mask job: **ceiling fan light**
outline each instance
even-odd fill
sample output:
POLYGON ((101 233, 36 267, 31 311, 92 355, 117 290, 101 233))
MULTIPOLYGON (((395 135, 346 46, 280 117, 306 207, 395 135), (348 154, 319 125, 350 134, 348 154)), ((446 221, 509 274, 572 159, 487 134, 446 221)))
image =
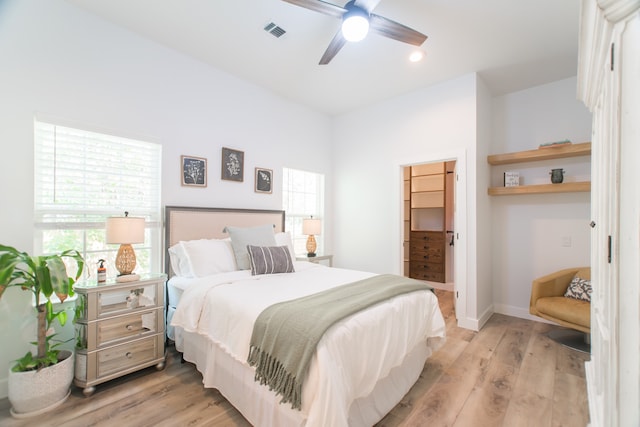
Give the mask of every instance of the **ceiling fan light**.
POLYGON ((366 16, 364 16, 360 13, 352 13, 348 12, 345 16, 342 25, 342 34, 345 39, 350 42, 357 42, 363 40, 367 35, 369 28, 369 22, 366 16))
POLYGON ((424 57, 424 52, 420 50, 416 50, 411 53, 409 57, 410 62, 417 62, 421 61, 424 57))

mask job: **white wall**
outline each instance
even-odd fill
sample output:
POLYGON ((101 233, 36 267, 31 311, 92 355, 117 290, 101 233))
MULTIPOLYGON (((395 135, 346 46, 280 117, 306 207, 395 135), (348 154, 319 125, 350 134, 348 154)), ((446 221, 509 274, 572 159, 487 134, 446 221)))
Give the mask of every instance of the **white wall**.
MULTIPOLYGON (((401 247, 403 237, 401 209, 402 205, 402 166, 411 164, 450 159, 461 152, 466 154, 466 164, 458 162, 457 169, 464 168, 469 178, 466 183, 467 217, 475 223, 476 211, 476 163, 475 159, 476 141, 476 74, 466 76, 389 100, 373 106, 340 116, 335 119, 334 152, 334 214, 335 224, 334 243, 335 265, 364 270, 402 274, 401 247)), ((463 236, 468 250, 465 272, 468 289, 476 289, 476 229, 470 225, 463 236)), ((470 300, 467 314, 475 319, 477 309, 474 300, 470 300)))
MULTIPOLYGON (((588 266, 590 253, 589 229, 590 193, 562 193, 491 197, 492 218, 491 225, 491 243, 493 282, 493 304, 496 312, 527 318, 532 279, 561 269, 576 266, 588 266), (563 238, 570 238, 571 247, 563 246, 563 238)), ((568 139, 575 143, 590 141, 591 129, 591 115, 583 104, 576 100, 576 78, 572 78, 495 98, 493 102, 493 140, 490 154, 535 149, 540 143, 568 139)), ((493 185, 498 185, 505 169, 519 171, 524 183, 550 183, 549 172, 551 168, 561 167, 566 170, 565 181, 588 180, 590 175, 589 158, 577 158, 511 165, 507 167, 493 167, 492 177, 493 185)))
MULTIPOLYGON (((78 126, 146 139, 163 144, 163 205, 183 205, 282 209, 281 172, 283 166, 325 173, 327 188, 331 188, 330 118, 283 100, 257 87, 107 23, 60 0, 21 0, 0 2, 0 153, 4 161, 0 173, 0 242, 31 252, 33 242, 33 120, 36 114, 60 119, 78 126), (208 158, 208 188, 187 188, 180 185, 180 154, 208 158), (245 151, 245 175, 243 183, 220 181, 220 152, 223 145, 245 151), (274 169, 274 191, 272 195, 254 193, 254 170, 256 166, 274 169)), ((0 302, 0 398, 7 395, 6 374, 10 362, 24 354, 36 334, 29 294, 14 288, 6 291, 0 302)), ((330 213, 332 199, 326 201, 330 213)), ((325 244, 331 249, 330 235, 325 244)))
POLYGON ((474 265, 478 285, 474 288, 470 288, 467 297, 467 305, 475 302, 475 307, 469 307, 479 326, 483 325, 493 313, 492 266, 491 262, 492 258, 491 244, 492 238, 491 229, 488 225, 491 221, 491 200, 487 193, 490 180, 489 168, 486 159, 490 151, 493 108, 492 110, 492 99, 488 88, 481 79, 478 79, 476 91, 476 103, 477 107, 476 128, 477 137, 476 154, 476 160, 477 174, 472 178, 475 179, 476 215, 471 221, 477 221, 474 225, 476 230, 476 261, 474 265))

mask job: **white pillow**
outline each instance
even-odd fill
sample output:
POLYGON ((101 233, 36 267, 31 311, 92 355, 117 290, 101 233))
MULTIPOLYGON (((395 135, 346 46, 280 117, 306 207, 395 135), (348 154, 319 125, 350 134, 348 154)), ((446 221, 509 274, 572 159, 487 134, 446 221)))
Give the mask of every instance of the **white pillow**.
POLYGON ((174 266, 173 257, 172 260, 172 267, 178 276, 187 277, 203 277, 215 274, 223 273, 237 270, 236 264, 231 243, 228 239, 201 239, 197 240, 184 241, 172 247, 178 261, 178 270, 174 266), (184 256, 179 255, 182 249, 184 256))
POLYGON ((168 251, 170 259, 171 267, 175 275, 183 277, 193 277, 188 263, 188 259, 183 247, 182 242, 179 242, 169 248, 168 251))
POLYGON ((225 228, 230 237, 237 266, 239 270, 247 270, 251 268, 249 256, 247 248, 248 245, 259 246, 276 246, 273 228, 271 224, 261 226, 246 228, 235 227, 229 226, 225 228))
POLYGON ((276 246, 287 246, 291 257, 293 262, 295 259, 295 254, 293 245, 292 240, 291 233, 287 231, 288 232, 280 232, 275 234, 276 246))

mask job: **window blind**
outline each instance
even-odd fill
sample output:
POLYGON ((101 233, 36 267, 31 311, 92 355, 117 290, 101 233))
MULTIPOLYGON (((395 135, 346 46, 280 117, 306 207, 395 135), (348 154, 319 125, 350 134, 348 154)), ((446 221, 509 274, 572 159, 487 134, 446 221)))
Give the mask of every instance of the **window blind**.
MULTIPOLYGON (((302 233, 302 223, 303 219, 313 217, 319 219, 324 219, 324 175, 306 171, 287 168, 283 168, 283 208, 286 212, 286 230, 291 232, 296 254, 302 254, 306 253, 306 242, 307 236, 302 233)), ((315 236, 318 246, 318 253, 322 253, 324 246, 324 235, 315 236)))
POLYGON ((150 226, 159 226, 161 219, 161 146, 157 144, 82 130, 36 121, 35 126, 35 223, 38 228, 53 229, 72 229, 103 228, 106 216, 121 216, 126 209, 133 216, 145 217, 150 226))

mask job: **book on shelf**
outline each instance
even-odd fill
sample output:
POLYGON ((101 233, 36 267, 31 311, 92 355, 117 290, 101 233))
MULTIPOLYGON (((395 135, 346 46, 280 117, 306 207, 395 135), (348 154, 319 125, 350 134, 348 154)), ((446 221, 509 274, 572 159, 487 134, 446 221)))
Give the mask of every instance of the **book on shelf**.
POLYGON ((557 141, 540 144, 539 147, 540 149, 545 148, 551 148, 569 145, 572 144, 570 140, 560 140, 562 141, 557 141))

